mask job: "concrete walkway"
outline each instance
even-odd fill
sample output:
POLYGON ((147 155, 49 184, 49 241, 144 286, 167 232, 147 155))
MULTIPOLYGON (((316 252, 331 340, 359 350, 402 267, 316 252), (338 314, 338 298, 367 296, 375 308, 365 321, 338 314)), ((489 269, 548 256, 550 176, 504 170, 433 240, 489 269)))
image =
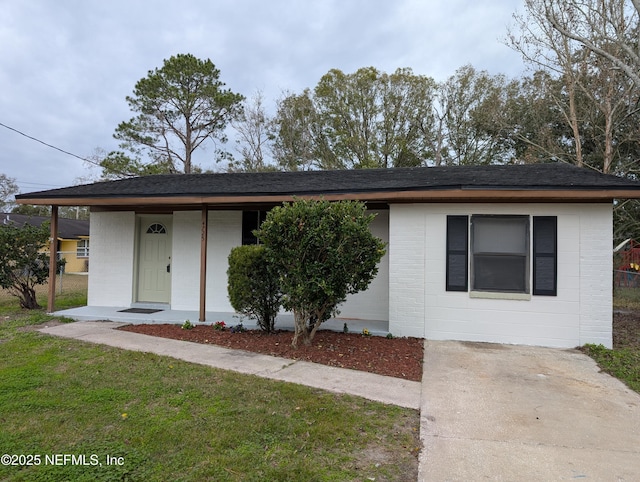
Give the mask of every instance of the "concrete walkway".
POLYGON ((82 321, 45 328, 39 331, 52 335, 112 346, 135 351, 146 352, 169 356, 190 362, 267 378, 301 384, 338 393, 346 393, 389 404, 415 409, 420 409, 421 383, 385 376, 302 361, 293 360, 215 346, 150 336, 114 329, 127 324, 107 321, 99 322, 86 322, 82 321))
POLYGON ((640 396, 615 379, 600 372, 593 360, 578 351, 480 343, 426 341, 424 372, 422 383, 218 347, 155 337, 116 330, 123 323, 107 322, 75 322, 41 329, 45 333, 128 349, 170 356, 192 362, 263 377, 306 385, 339 393, 347 393, 382 402, 420 410, 423 449, 420 455, 419 481, 520 481, 581 480, 606 481, 640 481, 640 396))
POLYGON ((420 481, 548 481, 557 480, 640 481, 640 396, 612 377, 600 372, 594 361, 578 351, 482 343, 442 342, 427 341, 425 345, 425 363, 421 415, 421 437, 423 441, 420 469, 420 481))

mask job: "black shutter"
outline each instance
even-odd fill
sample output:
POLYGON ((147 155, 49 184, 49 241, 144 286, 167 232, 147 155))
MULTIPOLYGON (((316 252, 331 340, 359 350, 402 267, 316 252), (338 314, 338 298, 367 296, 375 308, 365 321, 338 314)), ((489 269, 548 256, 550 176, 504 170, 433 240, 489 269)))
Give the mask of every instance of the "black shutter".
POLYGON ((446 291, 468 291, 468 216, 447 216, 446 265, 446 291))
POLYGON ((533 216, 533 295, 557 296, 557 217, 553 216, 533 216))

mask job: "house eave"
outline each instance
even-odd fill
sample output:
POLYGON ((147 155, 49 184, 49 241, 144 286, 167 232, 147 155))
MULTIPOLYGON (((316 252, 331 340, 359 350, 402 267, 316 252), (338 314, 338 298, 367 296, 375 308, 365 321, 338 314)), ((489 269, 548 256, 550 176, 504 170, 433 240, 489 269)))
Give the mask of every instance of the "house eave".
POLYGON ((466 189, 418 190, 383 192, 358 192, 281 194, 222 195, 158 196, 70 197, 53 197, 33 198, 23 197, 17 200, 19 204, 104 207, 133 207, 146 206, 150 207, 173 206, 180 208, 199 208, 203 206, 236 207, 260 204, 278 204, 292 201, 297 198, 308 199, 321 198, 332 201, 345 200, 358 200, 368 202, 393 203, 467 202, 475 203, 484 202, 610 202, 614 199, 640 199, 640 190, 620 189, 558 189, 548 190, 496 189, 466 189))

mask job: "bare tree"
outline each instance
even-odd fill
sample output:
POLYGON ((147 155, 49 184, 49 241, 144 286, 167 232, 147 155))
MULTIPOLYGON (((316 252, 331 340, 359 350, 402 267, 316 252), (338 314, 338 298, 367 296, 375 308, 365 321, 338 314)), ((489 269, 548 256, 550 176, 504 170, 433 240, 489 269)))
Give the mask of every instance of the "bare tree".
MULTIPOLYGON (((638 42, 640 11, 640 0, 537 0, 540 9, 551 26, 561 35, 578 43, 590 51, 606 59, 614 66, 624 72, 640 89, 640 46, 638 42)), ((532 3, 528 0, 527 4, 532 3)))
MULTIPOLYGON (((637 48, 637 39, 633 40, 633 35, 637 35, 637 10, 635 16, 625 0, 561 0, 525 0, 526 15, 514 15, 518 29, 510 32, 506 43, 523 55, 524 59, 536 68, 548 72, 562 82, 563 89, 550 91, 556 107, 571 130, 575 158, 571 161, 580 166, 588 166, 606 173, 612 172, 615 167, 615 128, 625 122, 627 117, 634 114, 639 84, 635 85, 632 77, 627 75, 629 68, 621 70, 620 62, 624 61, 631 66, 628 50, 632 44, 637 48), (598 143, 592 142, 597 137, 598 143)), ((640 62, 632 70, 637 74, 640 62)))
POLYGON ((238 135, 236 149, 240 155, 240 159, 230 162, 228 170, 253 172, 276 169, 269 161, 271 157, 274 122, 265 110, 263 94, 258 90, 249 101, 244 101, 243 111, 238 118, 230 123, 238 135))
POLYGON ((524 60, 535 68, 550 72, 554 76, 561 78, 565 87, 563 95, 553 95, 553 100, 565 121, 571 130, 575 154, 574 163, 579 166, 583 166, 582 141, 579 130, 579 124, 576 101, 578 79, 575 64, 578 54, 579 47, 550 24, 546 15, 546 6, 547 0, 525 0, 526 15, 514 15, 518 31, 509 30, 507 44, 522 55, 524 60))

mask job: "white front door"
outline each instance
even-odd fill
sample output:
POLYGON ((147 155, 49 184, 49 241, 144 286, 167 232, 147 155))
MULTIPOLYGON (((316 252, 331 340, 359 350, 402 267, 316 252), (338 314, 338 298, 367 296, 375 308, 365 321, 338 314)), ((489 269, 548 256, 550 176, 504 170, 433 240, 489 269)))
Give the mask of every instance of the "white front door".
POLYGON ((145 216, 140 218, 138 265, 138 287, 137 302, 155 302, 170 303, 171 279, 171 216, 145 216))

